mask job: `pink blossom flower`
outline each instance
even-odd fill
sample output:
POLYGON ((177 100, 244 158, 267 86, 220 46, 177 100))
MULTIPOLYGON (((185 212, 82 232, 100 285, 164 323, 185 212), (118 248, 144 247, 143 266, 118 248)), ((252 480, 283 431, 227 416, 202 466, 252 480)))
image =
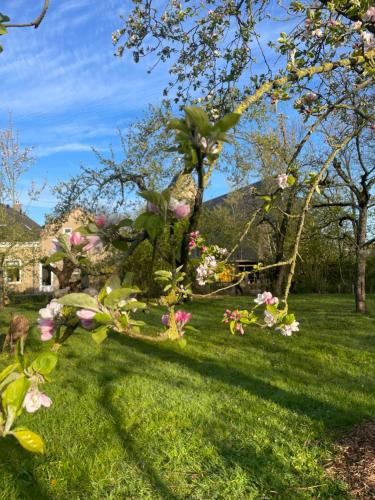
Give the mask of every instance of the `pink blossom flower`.
POLYGON ((39 409, 43 406, 47 408, 51 406, 52 402, 50 398, 45 394, 41 392, 37 389, 30 389, 27 393, 25 397, 23 402, 23 406, 28 413, 33 413, 39 409))
POLYGON ((72 232, 69 238, 69 241, 71 245, 79 245, 83 243, 84 243, 85 240, 82 235, 78 232, 72 232))
POLYGON ((102 228, 106 225, 107 219, 106 221, 106 216, 104 214, 100 214, 95 217, 95 223, 97 227, 102 228))
POLYGON ((86 237, 86 239, 88 243, 83 247, 83 251, 89 251, 93 249, 100 249, 102 246, 102 242, 100 237, 96 235, 90 235, 86 237))
POLYGON ((182 219, 188 216, 189 215, 191 210, 189 204, 184 200, 180 201, 176 200, 172 197, 169 204, 169 208, 173 214, 176 219, 182 219))
POLYGON ((86 329, 90 329, 93 327, 94 323, 93 319, 96 313, 94 311, 86 309, 82 309, 76 312, 77 316, 80 320, 82 327, 86 329))
POLYGON ((278 298, 273 296, 271 292, 266 291, 261 294, 258 294, 256 299, 254 299, 254 302, 259 305, 275 305, 279 302, 278 298))
POLYGON ((175 319, 177 324, 182 327, 191 320, 192 314, 188 312, 181 310, 179 310, 175 312, 175 319))
POLYGON ((288 175, 286 174, 279 174, 277 178, 278 184, 281 189, 284 189, 288 187, 288 175))
POLYGON ((373 23, 375 23, 375 6, 371 6, 366 12, 364 17, 366 21, 373 23))
POLYGON ((47 341, 51 339, 55 330, 55 325, 52 319, 39 319, 38 322, 38 327, 41 333, 41 340, 43 341, 47 341))
POLYGON ((241 323, 237 323, 235 327, 236 331, 237 331, 242 335, 244 335, 244 329, 242 324, 241 323))

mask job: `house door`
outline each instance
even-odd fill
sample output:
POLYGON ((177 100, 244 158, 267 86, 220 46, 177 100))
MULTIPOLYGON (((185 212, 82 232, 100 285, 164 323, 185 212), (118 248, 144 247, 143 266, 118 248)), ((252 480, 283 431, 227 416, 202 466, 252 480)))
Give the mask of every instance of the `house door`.
POLYGON ((41 264, 40 267, 40 291, 45 292, 52 292, 53 290, 53 274, 50 269, 45 266, 45 265, 41 264))

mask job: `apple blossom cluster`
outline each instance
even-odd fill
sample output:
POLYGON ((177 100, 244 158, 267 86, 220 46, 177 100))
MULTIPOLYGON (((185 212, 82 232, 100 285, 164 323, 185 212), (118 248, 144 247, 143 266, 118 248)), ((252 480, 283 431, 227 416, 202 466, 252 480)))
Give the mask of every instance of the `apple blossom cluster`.
POLYGON ((39 310, 38 327, 41 333, 41 341, 49 341, 53 336, 56 331, 58 321, 62 316, 62 312, 63 306, 54 298, 46 307, 39 310))
POLYGON ((204 240, 199 231, 194 231, 189 235, 188 246, 191 253, 194 249, 199 249, 201 252, 201 261, 196 270, 196 280, 199 285, 202 286, 209 282, 215 281, 218 275, 223 271, 225 266, 222 261, 228 254, 228 250, 217 245, 206 245, 204 240))
POLYGON ((284 310, 278 309, 279 301, 277 297, 273 296, 271 292, 266 291, 259 294, 254 300, 255 306, 250 310, 234 310, 232 311, 228 309, 224 312, 223 321, 225 324, 229 324, 230 330, 232 334, 237 333, 244 335, 246 326, 253 324, 263 327, 271 328, 273 327, 284 336, 290 336, 295 332, 299 331, 299 322, 296 321, 294 314, 289 314, 284 310), (260 306, 264 306, 263 318, 257 316, 256 311, 260 306))
MULTIPOLYGON (((182 310, 177 310, 174 314, 176 324, 178 332, 180 336, 183 336, 185 332, 184 329, 185 325, 190 322, 192 315, 192 314, 182 310)), ((167 313, 162 315, 161 320, 164 326, 169 327, 170 325, 170 314, 167 313)))
POLYGON ((202 248, 204 245, 204 240, 199 231, 197 231, 199 230, 191 232, 188 236, 189 238, 188 242, 189 250, 190 252, 196 248, 202 248))
MULTIPOLYGON (((96 235, 87 235, 83 236, 79 231, 74 231, 69 235, 68 242, 70 246, 70 250, 88 252, 92 250, 100 250, 102 247, 102 243, 100 237, 96 235)), ((56 240, 58 241, 53 241, 53 252, 60 252, 65 250, 63 242, 56 240)))
POLYGON ((122 217, 121 215, 116 213, 106 215, 104 214, 99 214, 95 216, 95 220, 94 221, 96 225, 99 229, 106 229, 112 226, 116 225, 121 221, 122 217))
POLYGON ((197 282, 200 286, 204 286, 208 282, 214 278, 218 267, 218 263, 214 255, 207 254, 209 255, 204 255, 203 260, 196 269, 196 278, 197 282))
MULTIPOLYGON (((174 199, 176 198, 171 197, 169 201, 168 208, 169 212, 171 216, 178 220, 186 218, 190 213, 191 209, 190 206, 186 200, 181 200, 181 201, 174 199)), ((151 202, 147 202, 147 211, 157 214, 161 214, 161 210, 158 206, 151 202)))

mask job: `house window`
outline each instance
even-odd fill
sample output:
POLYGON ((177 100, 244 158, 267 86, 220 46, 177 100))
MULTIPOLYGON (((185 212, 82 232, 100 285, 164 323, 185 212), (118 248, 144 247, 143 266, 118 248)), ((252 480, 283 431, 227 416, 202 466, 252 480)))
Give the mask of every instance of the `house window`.
POLYGON ((51 286, 52 284, 52 274, 51 269, 46 266, 42 265, 41 276, 42 287, 43 286, 51 286))
POLYGON ((5 264, 5 273, 6 281, 9 283, 21 283, 21 261, 19 260, 13 260, 11 261, 7 261, 5 264))
POLYGON ((72 232, 72 228, 63 228, 63 234, 71 234, 72 232))

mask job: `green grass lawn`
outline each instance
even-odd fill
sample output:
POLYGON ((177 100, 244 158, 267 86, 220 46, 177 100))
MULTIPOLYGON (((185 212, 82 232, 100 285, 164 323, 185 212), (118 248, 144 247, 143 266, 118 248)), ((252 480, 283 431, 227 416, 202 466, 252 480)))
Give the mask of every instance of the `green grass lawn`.
MULTIPOLYGON (((375 313, 360 317, 353 313, 353 299, 347 296, 306 296, 292 297, 291 305, 301 323, 301 332, 288 339, 274 332, 255 330, 244 337, 231 336, 220 321, 225 307, 245 306, 250 298, 231 298, 197 302, 187 307, 193 314, 192 324, 200 328, 200 333, 190 333, 186 349, 170 342, 159 345, 113 336, 100 347, 95 346, 87 333, 81 331, 62 348, 54 382, 45 388, 53 401, 51 409, 42 409, 33 416, 23 416, 18 423, 27 425, 42 434, 46 440, 47 454, 41 457, 30 455, 9 438, 0 441, 0 499, 195 499, 346 498, 345 485, 326 476, 323 465, 333 456, 333 441, 340 434, 358 422, 375 417, 375 313)), ((35 352, 46 347, 34 331, 27 348, 35 352)), ((160 311, 154 310, 147 316, 155 328, 160 326, 160 311)), ((12 308, 0 314, 2 332, 12 308)), ((36 317, 35 308, 25 306, 22 310, 32 318, 36 317)), ((369 299, 369 309, 375 312, 375 296, 369 299)), ((6 361, 0 356, 0 367, 6 361)))

